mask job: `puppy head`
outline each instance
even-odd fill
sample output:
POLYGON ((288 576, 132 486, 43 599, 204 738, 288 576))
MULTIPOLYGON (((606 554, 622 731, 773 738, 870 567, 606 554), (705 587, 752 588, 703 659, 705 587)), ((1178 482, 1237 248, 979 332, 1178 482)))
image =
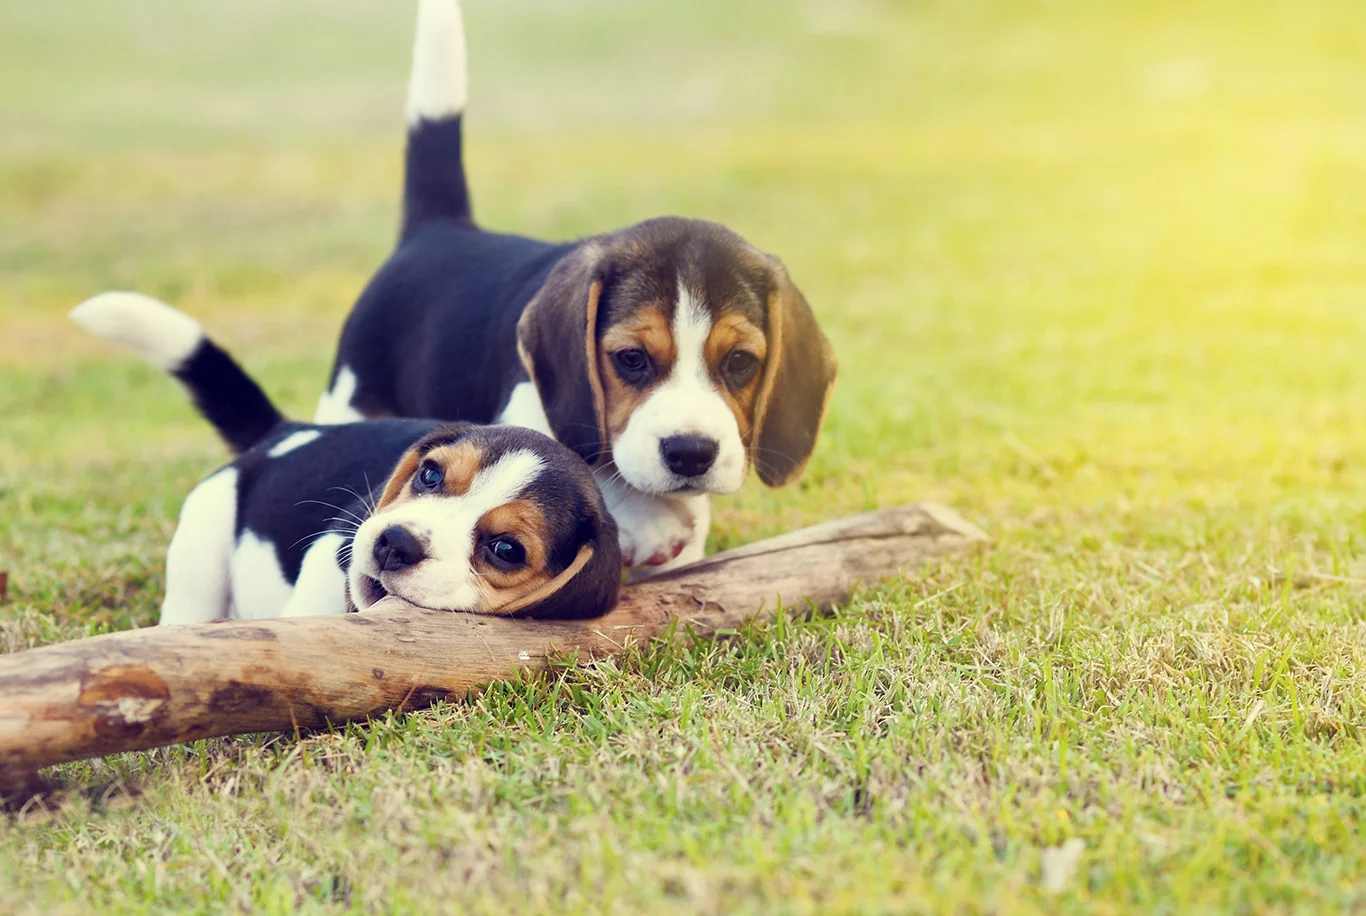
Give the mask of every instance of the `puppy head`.
POLYGON ((836 372, 836 359, 810 308, 778 260, 760 252, 721 225, 667 217, 587 241, 558 264, 522 315, 518 330, 521 354, 556 436, 590 463, 612 462, 628 484, 649 494, 730 493, 740 488, 751 462, 766 485, 781 486, 798 476, 813 451, 836 372))
POLYGON ((355 535, 347 576, 351 601, 362 611, 389 593, 422 607, 499 615, 523 614, 540 617, 591 617, 607 612, 615 602, 622 568, 617 531, 589 469, 572 451, 543 435, 525 429, 450 424, 432 431, 407 450, 388 480, 374 510, 355 535))

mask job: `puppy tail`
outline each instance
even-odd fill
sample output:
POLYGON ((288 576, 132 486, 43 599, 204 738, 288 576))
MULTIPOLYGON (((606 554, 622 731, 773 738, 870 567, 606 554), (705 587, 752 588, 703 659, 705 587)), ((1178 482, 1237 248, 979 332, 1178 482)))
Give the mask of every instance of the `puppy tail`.
POLYGON ((472 215, 462 156, 462 119, 467 100, 467 73, 465 40, 461 11, 457 0, 420 0, 406 112, 408 128, 403 213, 400 241, 407 238, 422 224, 436 218, 472 223, 472 215))
POLYGON ((187 389, 200 412, 216 429, 235 454, 243 452, 263 438, 284 419, 263 391, 226 352, 206 337, 199 323, 189 316, 152 297, 130 292, 105 292, 82 303, 69 314, 72 320, 93 335, 126 347, 157 368, 171 374, 187 389))

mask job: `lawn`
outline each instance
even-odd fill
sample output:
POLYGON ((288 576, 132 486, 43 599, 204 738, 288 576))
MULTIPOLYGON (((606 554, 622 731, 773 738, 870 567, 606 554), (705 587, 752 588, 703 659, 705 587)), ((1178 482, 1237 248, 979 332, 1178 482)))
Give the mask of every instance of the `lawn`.
MULTIPOLYGON (((568 238, 667 212, 719 219, 785 259, 835 341, 843 372, 819 451, 800 485, 719 500, 714 550, 867 507, 930 499, 949 504, 994 536, 987 550, 869 591, 828 617, 793 616, 693 650, 671 642, 540 682, 497 686, 477 701, 319 735, 214 741, 58 768, 59 796, 0 823, 0 908, 34 913, 185 909, 521 912, 1168 912, 1366 909, 1366 74, 1366 7, 1357 0, 1112 0, 692 0, 688 2, 471 0, 466 12, 473 59, 469 151, 477 215, 490 227, 568 238)), ((357 1, 58 0, 0 5, 0 566, 11 574, 0 652, 155 622, 165 551, 182 497, 225 453, 173 383, 70 326, 66 310, 107 287, 160 294, 203 320, 295 415, 311 416, 345 312, 394 239, 412 6, 357 1)))

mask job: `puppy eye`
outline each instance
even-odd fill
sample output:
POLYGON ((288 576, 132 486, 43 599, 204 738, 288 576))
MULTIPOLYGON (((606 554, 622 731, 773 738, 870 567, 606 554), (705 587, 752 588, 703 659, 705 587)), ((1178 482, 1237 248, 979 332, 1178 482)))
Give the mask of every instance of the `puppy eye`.
POLYGON ((632 348, 617 351, 612 354, 612 359, 619 375, 629 383, 642 383, 648 379, 652 371, 652 366, 650 358, 646 351, 640 348, 632 348))
POLYGON ((525 564, 526 558, 525 548, 515 539, 506 535, 500 535, 488 541, 485 545, 485 551, 491 558, 496 566, 506 569, 511 569, 519 567, 525 564))
POLYGON ((726 358, 723 365, 723 370, 729 380, 736 386, 742 386, 746 384, 752 379, 760 364, 759 359, 751 353, 741 350, 734 350, 726 358))
POLYGON ((427 491, 433 491, 440 487, 444 478, 443 470, 435 463, 427 463, 419 470, 416 480, 418 488, 427 491))

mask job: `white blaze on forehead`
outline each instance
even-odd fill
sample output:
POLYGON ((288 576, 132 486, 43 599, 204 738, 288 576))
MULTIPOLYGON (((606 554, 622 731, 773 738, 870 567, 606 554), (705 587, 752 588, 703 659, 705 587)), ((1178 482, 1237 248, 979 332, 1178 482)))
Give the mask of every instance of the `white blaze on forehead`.
POLYGON ((703 295, 693 290, 680 278, 671 329, 677 357, 665 378, 633 412, 622 435, 612 444, 615 464, 629 484, 648 493, 667 493, 685 484, 710 492, 729 493, 740 488, 746 470, 744 449, 736 419, 712 375, 706 359, 706 344, 715 321, 703 295), (718 443, 717 458, 710 470, 699 478, 684 481, 665 467, 659 445, 664 438, 681 435, 706 437, 718 443))
POLYGON ((356 584, 356 576, 380 577, 388 590, 415 604, 438 609, 475 610, 481 595, 471 562, 478 523, 485 513, 520 497, 546 467, 543 457, 527 450, 509 452, 476 473, 467 492, 461 496, 438 495, 420 496, 374 514, 357 532, 351 569, 353 597, 361 593, 356 584), (402 525, 426 544, 427 558, 412 568, 382 577, 372 554, 378 534, 392 525, 402 525))
POLYGON ((671 376, 666 384, 679 388, 694 387, 699 393, 706 392, 719 396, 708 369, 705 356, 705 345, 713 325, 713 317, 700 297, 695 297, 680 278, 678 288, 678 298, 672 325, 675 348, 677 355, 671 376))
POLYGON ((517 497, 544 469, 544 460, 534 452, 519 450, 505 454, 490 466, 477 472, 467 493, 459 498, 478 508, 480 515, 517 497))

